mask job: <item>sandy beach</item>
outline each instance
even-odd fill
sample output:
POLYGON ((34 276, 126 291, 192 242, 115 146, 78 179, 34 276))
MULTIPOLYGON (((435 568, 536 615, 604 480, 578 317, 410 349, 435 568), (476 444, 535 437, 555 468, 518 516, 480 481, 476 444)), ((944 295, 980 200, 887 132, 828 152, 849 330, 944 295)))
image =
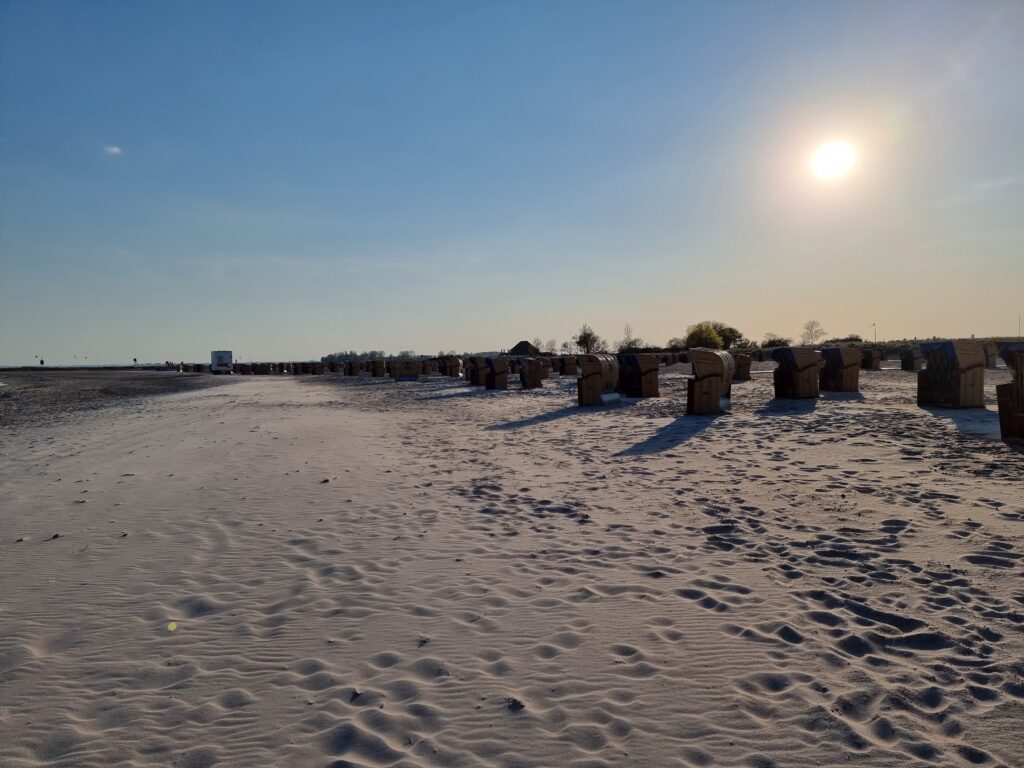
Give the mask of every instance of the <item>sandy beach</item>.
POLYGON ((575 406, 575 379, 554 376, 535 392, 487 392, 436 376, 420 382, 321 377, 223 377, 213 386, 142 397, 134 390, 85 408, 44 398, 33 412, 15 374, 2 376, 31 419, 5 412, 0 433, 0 766, 122 766, 334 766, 574 766, 1005 766, 1024 766, 1024 452, 998 440, 994 385, 1009 379, 1005 371, 987 372, 985 411, 924 410, 915 405, 914 375, 893 369, 862 372, 859 395, 828 395, 816 401, 773 401, 770 377, 762 364, 750 383, 734 385, 731 413, 717 417, 685 416, 685 365, 662 371, 662 397, 591 410, 575 406))

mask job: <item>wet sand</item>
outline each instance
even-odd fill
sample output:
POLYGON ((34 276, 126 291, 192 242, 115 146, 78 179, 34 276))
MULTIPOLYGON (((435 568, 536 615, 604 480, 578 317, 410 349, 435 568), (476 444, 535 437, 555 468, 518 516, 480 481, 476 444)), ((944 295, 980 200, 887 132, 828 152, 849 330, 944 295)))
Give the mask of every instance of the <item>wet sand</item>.
POLYGON ((122 404, 128 398, 190 390, 226 383, 228 378, 206 374, 181 374, 172 371, 80 369, 76 370, 44 369, 39 370, 17 369, 0 371, 0 380, 6 385, 0 388, 0 428, 29 424, 44 424, 75 411, 122 404))
POLYGON ((554 376, 541 391, 486 392, 440 378, 406 383, 339 377, 225 377, 226 386, 125 400, 109 408, 72 410, 5 429, 0 458, 4 502, 0 514, 0 765, 6 766, 574 766, 1021 766, 1024 760, 1024 453, 998 441, 993 384, 1007 379, 1003 370, 989 376, 985 410, 954 412, 916 408, 912 373, 862 372, 862 395, 773 402, 768 374, 734 387, 732 411, 721 417, 686 417, 684 366, 662 375, 662 398, 593 410, 574 406, 575 381, 554 376))

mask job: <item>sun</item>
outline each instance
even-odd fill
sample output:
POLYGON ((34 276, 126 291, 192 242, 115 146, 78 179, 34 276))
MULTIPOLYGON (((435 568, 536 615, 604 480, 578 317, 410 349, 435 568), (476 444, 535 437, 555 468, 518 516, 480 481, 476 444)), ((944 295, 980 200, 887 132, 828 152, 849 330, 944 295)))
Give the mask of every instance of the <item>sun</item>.
POLYGON ((809 164, 812 174, 820 180, 830 182, 837 181, 847 176, 855 166, 857 159, 857 150, 851 143, 841 140, 830 140, 817 147, 811 156, 809 164))

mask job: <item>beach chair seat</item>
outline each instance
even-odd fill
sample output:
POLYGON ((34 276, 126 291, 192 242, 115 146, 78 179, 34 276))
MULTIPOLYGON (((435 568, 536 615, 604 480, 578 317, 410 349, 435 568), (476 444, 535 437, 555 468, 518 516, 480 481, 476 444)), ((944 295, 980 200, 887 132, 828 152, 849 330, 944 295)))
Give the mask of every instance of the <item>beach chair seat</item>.
POLYGON ((732 356, 727 352, 712 349, 696 348, 687 351, 693 370, 693 378, 687 380, 687 414, 705 415, 722 413, 721 399, 731 397, 731 384, 734 376, 735 366, 732 356))
POLYGON ((996 390, 999 413, 1001 435, 1004 440, 1017 439, 1024 440, 1024 342, 1004 342, 999 344, 998 353, 1011 372, 1012 378, 1011 382, 997 385, 996 390))

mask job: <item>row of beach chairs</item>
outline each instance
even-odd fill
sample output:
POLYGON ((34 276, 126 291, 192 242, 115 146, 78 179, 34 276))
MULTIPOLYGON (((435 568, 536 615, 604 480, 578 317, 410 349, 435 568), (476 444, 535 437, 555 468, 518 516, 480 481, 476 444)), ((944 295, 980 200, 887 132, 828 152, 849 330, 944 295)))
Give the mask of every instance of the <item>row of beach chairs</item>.
MULTIPOLYGON (((519 373, 523 389, 537 388, 552 368, 563 375, 575 375, 578 365, 577 394, 580 406, 593 406, 613 402, 623 396, 635 398, 659 397, 658 371, 661 364, 674 364, 655 354, 638 353, 617 355, 597 354, 574 356, 568 366, 562 358, 473 357, 465 359, 466 383, 493 389, 507 389, 509 373, 519 373)), ((912 357, 913 367, 900 366, 917 373, 917 400, 919 405, 958 408, 984 408, 984 369, 991 366, 990 353, 979 343, 962 341, 922 343, 912 357)), ((879 370, 881 355, 876 351, 845 347, 822 348, 782 347, 770 353, 778 365, 772 375, 776 398, 785 399, 817 398, 821 392, 859 392, 860 370, 879 370)), ((716 414, 722 412, 722 400, 730 397, 733 382, 750 380, 750 356, 708 349, 690 349, 686 356, 693 368, 693 376, 687 380, 687 414, 716 414)), ((1024 437, 1024 343, 1004 343, 995 348, 1012 372, 1012 381, 996 387, 1002 437, 1024 437)))
MULTIPOLYGON (((235 363, 233 373, 247 375, 319 375, 328 372, 352 376, 391 377, 395 382, 415 380, 428 375, 441 375, 492 390, 508 390, 510 375, 518 375, 522 389, 538 389, 553 374, 576 377, 578 402, 582 406, 596 406, 623 398, 659 397, 659 366, 690 362, 694 375, 687 380, 687 413, 708 415, 722 412, 722 400, 730 398, 732 383, 751 380, 751 356, 709 349, 691 349, 684 353, 627 353, 523 357, 501 356, 445 356, 423 360, 380 360, 337 362, 235 363)), ((917 400, 919 405, 958 408, 984 408, 984 369, 994 367, 994 359, 1002 358, 1012 373, 1012 381, 996 387, 1002 437, 1024 438, 1024 342, 982 343, 960 341, 925 343, 901 355, 901 369, 917 373, 917 400)), ((778 365, 772 374, 776 399, 815 398, 822 392, 859 392, 860 370, 879 370, 882 355, 877 351, 845 347, 822 348, 782 347, 769 352, 778 365)), ((181 364, 182 372, 207 372, 210 367, 202 364, 181 364)))

